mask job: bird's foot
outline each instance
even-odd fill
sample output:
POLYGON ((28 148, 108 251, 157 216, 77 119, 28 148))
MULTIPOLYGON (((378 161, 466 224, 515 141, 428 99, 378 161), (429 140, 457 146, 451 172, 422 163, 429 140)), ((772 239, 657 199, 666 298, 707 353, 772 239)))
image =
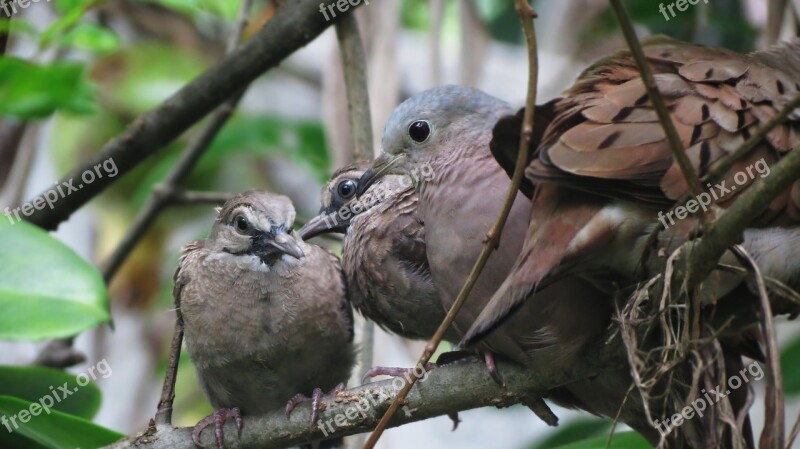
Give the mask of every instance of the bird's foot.
POLYGON ((202 448, 203 446, 200 441, 200 437, 203 430, 213 424, 215 432, 214 433, 218 449, 224 449, 224 424, 229 418, 234 418, 239 436, 241 436, 241 432, 243 427, 243 422, 240 410, 237 406, 232 408, 223 408, 216 411, 196 424, 192 432, 192 440, 195 445, 202 448))
MULTIPOLYGON (((317 423, 321 406, 321 401, 324 395, 321 388, 315 388, 312 393, 312 397, 308 397, 302 394, 297 394, 287 402, 286 409, 286 417, 290 416, 293 411, 296 407, 298 405, 305 402, 311 402, 311 427, 313 428, 317 423)), ((327 394, 332 394, 334 395, 344 390, 344 383, 340 383, 332 390, 327 394)))
POLYGON ((504 382, 497 368, 494 353, 490 351, 487 351, 483 353, 484 358, 484 362, 489 373, 493 380, 499 385, 504 387, 504 382))

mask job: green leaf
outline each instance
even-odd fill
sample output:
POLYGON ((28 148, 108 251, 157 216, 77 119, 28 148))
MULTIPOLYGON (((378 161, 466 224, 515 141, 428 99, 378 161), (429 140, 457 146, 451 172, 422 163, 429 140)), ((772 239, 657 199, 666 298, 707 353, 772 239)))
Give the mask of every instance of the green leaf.
POLYGON ((91 371, 77 375, 81 378, 76 380, 76 375, 61 370, 39 367, 0 366, 0 396, 12 396, 30 402, 40 402, 52 409, 87 419, 93 419, 100 407, 102 396, 100 390, 94 382, 87 382, 88 380, 99 377, 108 377, 112 371, 104 359, 91 371), (64 392, 63 388, 72 393, 68 395, 64 392))
POLYGON ((61 35, 68 32, 72 29, 77 26, 79 22, 87 11, 96 5, 103 4, 107 0, 58 0, 56 4, 56 8, 62 15, 50 25, 47 28, 41 35, 40 46, 44 47, 48 45, 52 42, 59 39, 61 35))
POLYGON ((582 419, 560 426, 553 432, 541 443, 534 445, 532 449, 550 449, 555 448, 586 439, 603 435, 607 435, 611 425, 611 422, 607 420, 597 419, 590 420, 586 419, 582 419))
POLYGON ((800 395, 800 376, 797 374, 800 373, 800 338, 797 338, 786 346, 781 353, 780 361, 785 393, 791 396, 800 395))
POLYGON ((112 52, 119 48, 121 40, 115 33, 106 28, 89 23, 81 23, 60 38, 58 43, 64 46, 73 46, 77 48, 97 53, 104 54, 112 52))
POLYGON ((7 218, 0 220, 0 240, 3 244, 3 249, 0 253, 0 339, 25 340, 35 340, 70 336, 109 320, 107 291, 102 278, 96 269, 70 249, 41 229, 25 222, 10 223, 14 218, 13 211, 6 210, 7 218))
POLYGON ((40 118, 50 116, 57 108, 76 113, 91 113, 96 109, 92 96, 92 89, 85 77, 85 70, 83 64, 69 63, 55 63, 47 65, 39 65, 11 57, 0 57, 0 115, 13 115, 23 118, 40 118))
MULTIPOLYGON (((638 433, 629 431, 629 432, 614 433, 611 443, 608 447, 610 449, 652 449, 652 446, 638 433)), ((555 449, 605 449, 607 446, 607 436, 594 438, 576 442, 554 448, 555 449)))
POLYGON ((123 435, 95 424, 82 418, 53 410, 46 413, 40 406, 14 397, 0 396, 0 417, 7 418, 0 427, 0 447, 23 448, 72 449, 92 449, 102 447, 119 440, 123 435), (32 412, 36 412, 38 416, 32 416, 32 412))

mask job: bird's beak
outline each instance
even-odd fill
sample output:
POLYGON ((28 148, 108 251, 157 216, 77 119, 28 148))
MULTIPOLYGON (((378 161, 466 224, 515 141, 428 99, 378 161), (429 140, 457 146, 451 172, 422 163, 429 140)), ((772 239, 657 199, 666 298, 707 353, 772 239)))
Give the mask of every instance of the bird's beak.
POLYGON ((366 170, 358 182, 358 188, 356 194, 359 198, 371 185, 384 176, 388 174, 395 173, 393 170, 399 162, 403 160, 406 156, 403 152, 397 155, 391 155, 387 153, 383 153, 374 160, 372 166, 366 170))
POLYGON ((284 230, 279 230, 273 234, 265 233, 258 237, 258 243, 259 251, 261 259, 268 259, 272 256, 280 254, 286 254, 298 259, 304 258, 304 253, 293 237, 284 230))
POLYGON ((304 241, 319 235, 334 232, 344 232, 347 227, 347 223, 340 222, 340 221, 337 217, 337 211, 330 214, 322 213, 308 221, 298 232, 298 234, 304 241))

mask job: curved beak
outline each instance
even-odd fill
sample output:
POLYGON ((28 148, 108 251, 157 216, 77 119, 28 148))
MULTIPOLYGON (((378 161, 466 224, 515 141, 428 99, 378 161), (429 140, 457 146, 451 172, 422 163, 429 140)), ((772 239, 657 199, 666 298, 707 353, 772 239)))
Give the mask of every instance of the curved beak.
POLYGON ((358 182, 358 186, 356 196, 359 197, 370 188, 369 187, 385 175, 395 173, 394 169, 396 165, 406 157, 403 153, 394 156, 386 153, 383 153, 374 160, 372 166, 366 170, 358 182))
POLYGON ((268 259, 277 255, 286 254, 295 258, 300 259, 304 257, 304 252, 295 240, 293 236, 288 234, 285 230, 279 230, 274 233, 263 233, 258 238, 257 245, 261 259, 268 259))
POLYGON ((337 232, 345 232, 347 225, 346 223, 340 223, 335 212, 331 214, 321 214, 313 218, 304 225, 298 232, 299 237, 305 241, 316 236, 323 234, 337 232))

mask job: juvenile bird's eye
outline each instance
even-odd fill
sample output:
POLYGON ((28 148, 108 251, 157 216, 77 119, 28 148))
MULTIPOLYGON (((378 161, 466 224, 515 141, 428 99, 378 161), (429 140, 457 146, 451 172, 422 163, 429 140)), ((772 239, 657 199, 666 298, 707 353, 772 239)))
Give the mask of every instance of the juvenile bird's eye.
POLYGON ((242 216, 239 216, 235 218, 235 224, 238 231, 243 232, 247 232, 249 229, 249 224, 246 219, 242 216))
POLYGON ((409 127, 408 132, 410 137, 416 142, 421 143, 428 139, 431 130, 429 122, 423 120, 419 120, 412 123, 409 127))
POLYGON ((351 180, 344 180, 338 184, 337 193, 344 199, 348 199, 353 196, 356 192, 356 185, 355 181, 351 180))

